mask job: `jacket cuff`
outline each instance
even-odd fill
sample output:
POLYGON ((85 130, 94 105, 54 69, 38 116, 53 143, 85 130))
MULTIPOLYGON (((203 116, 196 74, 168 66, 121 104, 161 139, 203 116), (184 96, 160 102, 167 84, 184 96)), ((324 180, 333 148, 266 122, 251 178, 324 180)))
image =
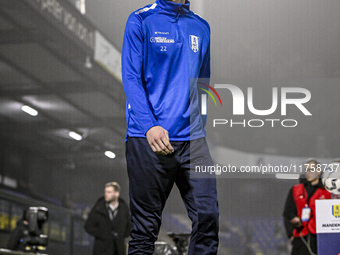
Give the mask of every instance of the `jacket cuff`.
POLYGON ((160 124, 156 121, 151 122, 153 123, 149 123, 147 124, 142 126, 142 129, 145 136, 147 132, 147 131, 153 127, 156 126, 160 126, 160 124))

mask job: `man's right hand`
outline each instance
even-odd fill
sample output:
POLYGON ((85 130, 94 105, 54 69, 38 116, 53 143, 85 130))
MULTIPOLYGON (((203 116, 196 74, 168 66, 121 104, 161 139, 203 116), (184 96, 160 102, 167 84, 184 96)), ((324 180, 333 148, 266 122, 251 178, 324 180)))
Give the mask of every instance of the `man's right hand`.
POLYGON ((146 137, 149 144, 153 151, 160 154, 165 155, 173 153, 174 151, 173 147, 171 146, 168 134, 168 131, 163 128, 160 126, 153 126, 153 127, 149 129, 146 133, 146 137))
POLYGON ((293 224, 295 228, 300 228, 302 225, 301 219, 300 218, 296 216, 297 217, 294 217, 291 221, 290 219, 290 223, 292 223, 293 224))

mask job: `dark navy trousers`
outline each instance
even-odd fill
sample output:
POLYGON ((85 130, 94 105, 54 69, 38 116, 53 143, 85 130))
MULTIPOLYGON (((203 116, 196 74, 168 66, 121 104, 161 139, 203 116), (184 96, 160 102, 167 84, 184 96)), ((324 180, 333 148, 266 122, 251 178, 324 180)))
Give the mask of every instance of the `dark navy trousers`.
POLYGON ((189 247, 188 255, 210 255, 217 254, 219 225, 218 220, 219 215, 217 198, 216 183, 215 177, 211 175, 207 176, 203 176, 204 173, 199 173, 195 172, 195 166, 212 166, 213 164, 205 138, 201 138, 193 141, 170 142, 174 149, 174 153, 169 155, 163 155, 154 153, 147 142, 146 138, 139 138, 129 137, 126 143, 126 155, 129 180, 130 202, 131 218, 133 223, 133 227, 131 231, 131 239, 129 243, 129 255, 134 254, 153 254, 154 248, 154 243, 157 239, 160 228, 161 222, 162 211, 172 188, 175 183, 179 190, 189 217, 192 222, 192 229, 189 247))

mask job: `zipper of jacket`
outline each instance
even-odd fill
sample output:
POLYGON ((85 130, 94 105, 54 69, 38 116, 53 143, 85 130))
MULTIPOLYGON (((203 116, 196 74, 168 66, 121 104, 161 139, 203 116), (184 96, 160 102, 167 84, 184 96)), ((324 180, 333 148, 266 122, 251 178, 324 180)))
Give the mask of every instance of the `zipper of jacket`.
POLYGON ((179 7, 177 10, 175 18, 173 19, 173 23, 177 22, 180 16, 181 11, 182 7, 179 7))
POLYGON ((180 27, 178 23, 180 16, 181 12, 181 8, 183 7, 179 7, 177 10, 176 15, 173 21, 173 23, 176 23, 176 27, 177 39, 177 43, 181 43, 182 41, 182 36, 180 27))

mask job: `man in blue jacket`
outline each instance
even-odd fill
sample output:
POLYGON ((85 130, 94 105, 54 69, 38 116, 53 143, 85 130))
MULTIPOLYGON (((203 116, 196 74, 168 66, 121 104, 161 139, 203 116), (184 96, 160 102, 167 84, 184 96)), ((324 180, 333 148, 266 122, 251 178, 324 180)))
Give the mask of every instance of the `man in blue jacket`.
POLYGON ((129 244, 129 254, 153 254, 154 243, 157 239, 161 223, 161 214, 174 183, 178 186, 192 224, 192 230, 188 254, 200 255, 217 254, 218 238, 218 204, 215 178, 195 172, 195 166, 212 166, 213 164, 205 138, 206 115, 201 115, 201 90, 198 89, 199 79, 210 79, 210 28, 208 23, 189 9, 190 3, 184 0, 156 0, 156 2, 138 10, 130 15, 126 25, 122 56, 123 85, 127 97, 126 110, 127 127, 126 146, 126 154, 130 192, 130 207, 133 227, 129 244))

